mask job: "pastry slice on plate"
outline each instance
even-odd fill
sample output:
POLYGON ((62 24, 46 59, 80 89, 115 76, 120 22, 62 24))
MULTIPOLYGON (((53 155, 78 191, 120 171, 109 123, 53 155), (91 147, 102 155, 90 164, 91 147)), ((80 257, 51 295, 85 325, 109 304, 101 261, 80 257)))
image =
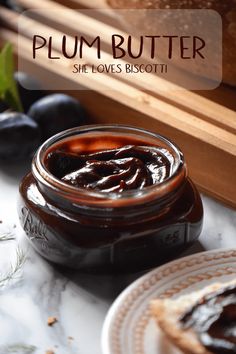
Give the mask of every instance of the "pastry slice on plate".
POLYGON ((176 299, 156 299, 151 302, 151 311, 162 331, 166 334, 173 344, 187 354, 231 354, 236 353, 236 279, 227 283, 217 283, 210 285, 199 291, 193 292, 187 295, 183 295, 176 299))

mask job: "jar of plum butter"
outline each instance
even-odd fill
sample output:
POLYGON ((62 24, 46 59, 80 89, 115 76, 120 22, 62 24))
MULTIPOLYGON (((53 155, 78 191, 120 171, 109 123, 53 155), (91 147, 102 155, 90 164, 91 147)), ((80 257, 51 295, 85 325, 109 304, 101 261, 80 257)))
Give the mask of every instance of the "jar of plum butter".
POLYGON ((27 236, 36 250, 44 257, 50 261, 85 271, 118 272, 138 271, 152 267, 177 256, 199 237, 202 227, 203 212, 201 198, 196 188, 188 176, 183 154, 172 142, 157 134, 135 127, 116 125, 94 125, 71 129, 58 134, 48 140, 39 148, 32 162, 32 172, 25 176, 20 186, 20 195, 18 203, 19 218, 27 236))

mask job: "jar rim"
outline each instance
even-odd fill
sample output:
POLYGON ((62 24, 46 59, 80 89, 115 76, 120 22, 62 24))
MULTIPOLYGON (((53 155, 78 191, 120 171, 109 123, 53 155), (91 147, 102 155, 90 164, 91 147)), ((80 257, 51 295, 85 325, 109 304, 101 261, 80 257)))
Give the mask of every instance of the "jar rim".
MULTIPOLYGON (((126 200, 138 199, 149 198, 152 194, 156 194, 157 191, 163 190, 176 179, 185 165, 184 157, 182 151, 172 141, 161 135, 148 130, 130 125, 112 124, 96 124, 92 125, 86 125, 66 130, 59 133, 51 137, 42 144, 37 151, 33 159, 32 166, 32 172, 35 178, 45 186, 56 191, 60 191, 64 197, 69 197, 73 195, 73 199, 78 199, 89 202, 90 198, 92 202, 99 201, 104 202, 108 205, 115 200, 123 202, 126 200), (124 130, 131 133, 142 134, 158 140, 163 143, 174 151, 176 155, 175 160, 175 166, 172 174, 161 182, 144 188, 140 190, 135 189, 133 190, 123 191, 122 193, 112 192, 103 192, 90 190, 82 188, 78 188, 71 185, 67 184, 56 177, 47 169, 43 161, 44 161, 45 155, 49 149, 51 147, 58 142, 66 138, 77 134, 100 131, 104 131, 108 132, 114 130, 118 133, 124 130)), ((182 177, 186 177, 186 172, 185 170, 182 177)))

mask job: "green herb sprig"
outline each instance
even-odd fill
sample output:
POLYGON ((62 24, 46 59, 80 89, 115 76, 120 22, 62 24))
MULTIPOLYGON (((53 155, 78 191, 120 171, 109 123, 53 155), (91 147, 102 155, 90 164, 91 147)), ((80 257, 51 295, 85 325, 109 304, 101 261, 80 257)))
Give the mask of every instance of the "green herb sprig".
POLYGON ((3 100, 5 102, 13 109, 20 112, 23 112, 23 107, 20 98, 16 82, 14 78, 14 68, 13 49, 12 44, 7 43, 3 48, 0 53, 0 100, 3 100))

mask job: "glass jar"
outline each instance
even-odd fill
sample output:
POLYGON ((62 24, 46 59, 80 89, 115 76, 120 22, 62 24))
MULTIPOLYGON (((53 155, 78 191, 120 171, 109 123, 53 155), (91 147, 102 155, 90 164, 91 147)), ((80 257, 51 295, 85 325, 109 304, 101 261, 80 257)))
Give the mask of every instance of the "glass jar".
POLYGON ((32 162, 32 171, 21 181, 18 205, 18 211, 21 224, 33 246, 42 256, 50 261, 78 269, 89 271, 103 271, 107 272, 116 271, 137 271, 157 265, 176 256, 199 237, 202 227, 203 212, 201 198, 196 188, 188 176, 186 166, 182 152, 170 141, 159 135, 139 128, 117 125, 94 125, 75 128, 59 133, 48 140, 39 148, 32 162), (90 138, 89 151, 99 151, 121 147, 128 144, 133 145, 157 146, 167 149, 173 156, 173 166, 171 176, 160 183, 141 189, 125 191, 121 193, 107 193, 74 187, 63 182, 52 174, 48 169, 45 162, 48 154, 56 149, 64 142, 70 142, 74 152, 79 152, 82 145, 90 138))

